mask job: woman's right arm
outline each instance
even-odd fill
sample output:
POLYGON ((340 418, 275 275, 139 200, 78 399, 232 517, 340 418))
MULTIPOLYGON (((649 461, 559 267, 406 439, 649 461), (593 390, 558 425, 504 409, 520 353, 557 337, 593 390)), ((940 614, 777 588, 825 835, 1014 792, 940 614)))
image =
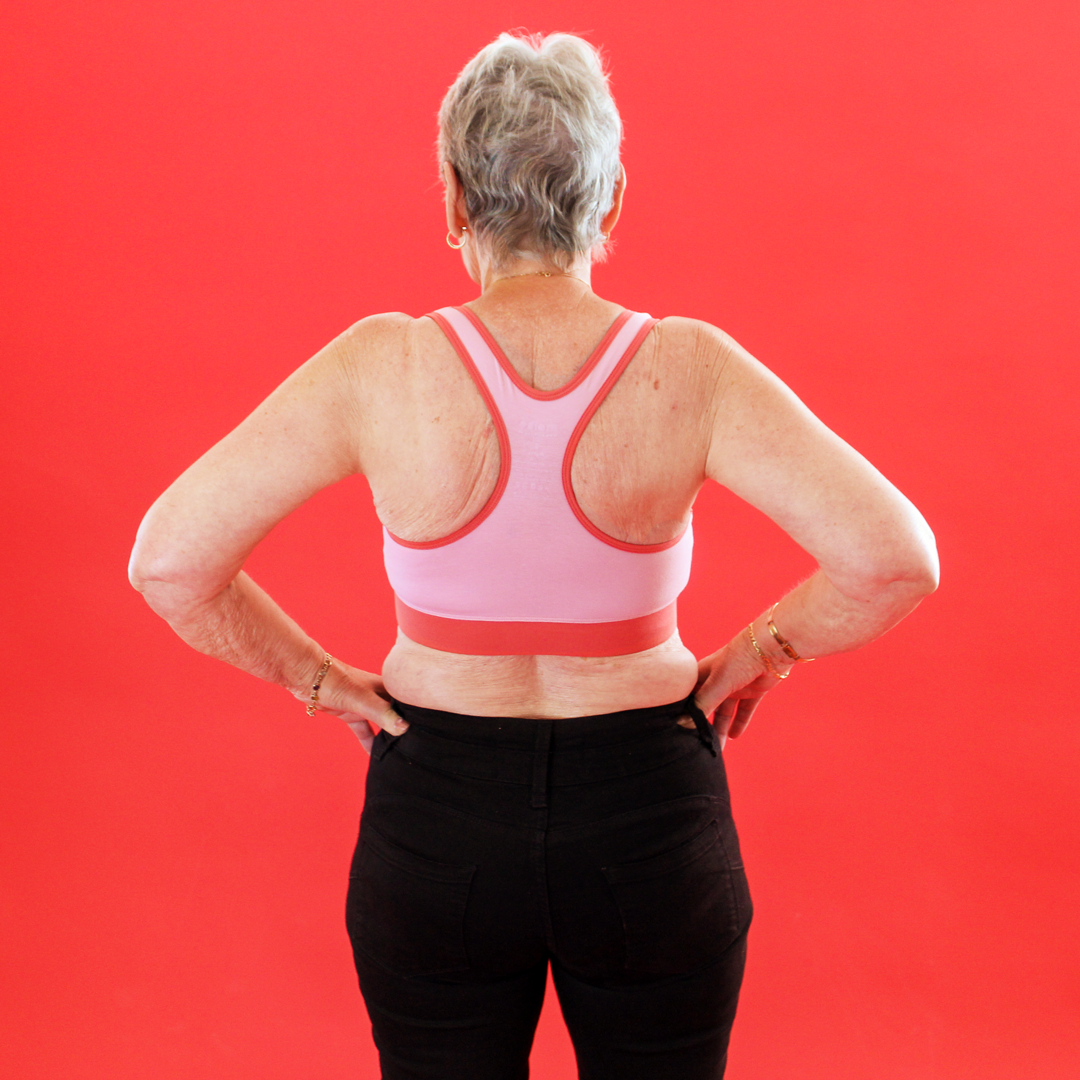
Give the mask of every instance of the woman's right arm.
MULTIPOLYGON (((710 350, 722 361, 713 406, 707 475, 768 515, 817 561, 818 570, 780 600, 773 615, 776 628, 800 657, 813 658, 856 649, 887 632, 938 586, 938 562, 933 534, 919 511, 862 456, 830 430, 773 374, 715 327, 698 324, 710 350)), ((757 650, 746 629, 700 664, 697 701, 707 713, 717 708, 716 723, 721 735, 735 737, 744 729, 762 695, 778 681, 759 654, 781 675, 794 665, 769 631, 766 611, 751 623, 757 650)))
MULTIPOLYGON (((323 649, 241 569, 253 549, 277 524, 316 492, 362 470, 362 446, 372 358, 380 356, 380 342, 399 333, 405 316, 381 315, 359 322, 300 367, 245 420, 182 474, 153 504, 140 526, 129 568, 130 582, 188 645, 265 680, 277 683, 306 703, 323 661, 323 649)), ((393 711, 381 677, 337 660, 321 682, 319 709, 343 718, 367 749, 379 727, 400 735, 405 724, 393 711)))

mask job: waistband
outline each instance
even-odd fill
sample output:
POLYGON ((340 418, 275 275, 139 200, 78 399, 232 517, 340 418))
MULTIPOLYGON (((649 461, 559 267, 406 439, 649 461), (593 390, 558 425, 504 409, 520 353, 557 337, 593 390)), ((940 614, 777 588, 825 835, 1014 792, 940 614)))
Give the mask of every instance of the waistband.
POLYGON ((600 778, 599 774, 630 775, 661 766, 668 757, 680 755, 690 749, 681 738, 676 744, 666 737, 670 730, 682 717, 693 717, 697 739, 716 757, 717 736, 691 695, 686 699, 657 706, 592 715, 552 719, 541 719, 506 716, 474 716, 426 708, 395 701, 394 708, 410 726, 405 735, 395 738, 381 733, 371 751, 376 761, 400 745, 400 753, 417 763, 479 779, 529 784, 539 755, 559 763, 552 779, 559 786, 600 778))

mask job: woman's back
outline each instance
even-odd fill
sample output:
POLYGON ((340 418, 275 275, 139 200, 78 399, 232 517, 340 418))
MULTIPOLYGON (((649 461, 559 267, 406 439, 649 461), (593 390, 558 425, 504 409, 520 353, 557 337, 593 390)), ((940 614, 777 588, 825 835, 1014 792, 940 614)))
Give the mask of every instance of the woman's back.
MULTIPOLYGON (((381 521, 394 536, 416 543, 444 538, 476 518, 488 502, 499 479, 500 453, 495 425, 478 389, 450 341, 432 319, 385 314, 357 326, 354 360, 363 394, 356 407, 360 464, 370 484, 381 521)), ((712 390, 721 360, 719 350, 695 356, 698 323, 670 319, 652 328, 585 428, 572 461, 571 482, 584 516, 609 537, 635 544, 660 544, 678 537, 686 527, 694 497, 704 480, 711 426, 712 390)), ((417 704, 477 714, 556 716, 612 711, 642 704, 674 700, 693 689, 698 665, 677 638, 635 655, 608 658, 553 656, 470 656, 425 648, 401 635, 383 670, 391 694, 417 704)), ((623 309, 594 295, 576 278, 507 279, 468 306, 490 332, 523 383, 539 391, 552 391, 569 384, 623 309)))
POLYGON ((444 308, 428 319, 388 313, 363 320, 318 353, 170 487, 146 514, 131 562, 131 580, 188 643, 287 688, 308 708, 342 717, 372 756, 347 908, 356 965, 387 1080, 524 1076, 550 963, 583 1076, 722 1077, 751 913, 720 751, 745 728, 762 697, 802 661, 862 646, 895 624, 937 585, 934 540, 920 514, 872 466, 815 418, 781 382, 711 325, 628 312, 591 292, 591 271, 618 220, 627 179, 619 160, 621 124, 596 50, 568 35, 525 41, 503 36, 467 64, 440 108, 439 159, 446 191, 447 237, 480 294, 466 309, 444 308), (282 611, 241 568, 273 526, 318 491, 358 471, 367 476, 383 526, 387 569, 397 596, 399 634, 380 675, 335 658, 282 611), (689 576, 691 504, 706 478, 722 484, 769 516, 817 561, 819 569, 700 662, 679 642, 673 607, 689 576))

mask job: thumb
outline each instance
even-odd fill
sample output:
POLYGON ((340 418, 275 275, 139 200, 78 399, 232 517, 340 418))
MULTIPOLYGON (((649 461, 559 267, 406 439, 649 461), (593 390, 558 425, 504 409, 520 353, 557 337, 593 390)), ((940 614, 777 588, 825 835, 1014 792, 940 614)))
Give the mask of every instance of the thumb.
POLYGON ((409 725, 392 707, 388 707, 378 716, 373 719, 372 723, 394 736, 400 736, 408 729, 409 725))

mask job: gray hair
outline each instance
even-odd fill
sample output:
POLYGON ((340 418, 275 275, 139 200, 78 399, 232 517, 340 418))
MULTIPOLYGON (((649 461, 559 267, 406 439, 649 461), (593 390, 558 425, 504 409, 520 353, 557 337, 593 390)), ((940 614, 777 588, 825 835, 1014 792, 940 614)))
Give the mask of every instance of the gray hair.
POLYGON ((601 221, 611 206, 620 171, 621 122, 598 50, 582 39, 565 33, 519 37, 504 33, 470 60, 444 97, 439 114, 438 158, 454 167, 464 191, 471 235, 488 248, 496 268, 521 255, 542 256, 564 271, 580 253, 598 260, 606 256, 607 237, 601 232, 601 221))

